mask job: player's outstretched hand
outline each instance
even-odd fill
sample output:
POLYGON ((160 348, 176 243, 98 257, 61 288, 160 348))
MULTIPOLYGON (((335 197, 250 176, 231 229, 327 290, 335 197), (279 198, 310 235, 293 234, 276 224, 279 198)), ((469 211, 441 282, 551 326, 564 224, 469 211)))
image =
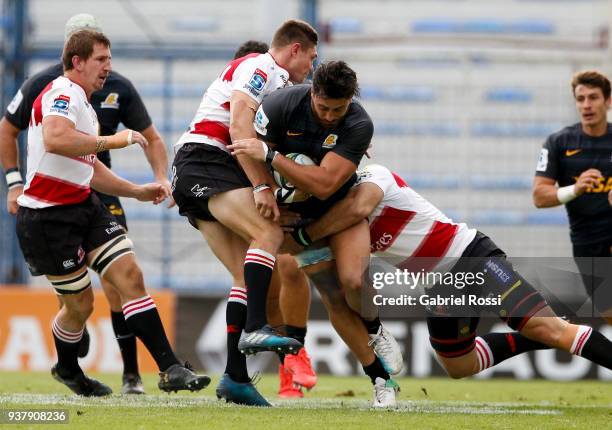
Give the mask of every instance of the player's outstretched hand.
POLYGON ((18 209, 17 198, 22 194, 23 190, 23 186, 16 186, 8 191, 7 196, 7 209, 8 213, 12 215, 16 215, 18 209))
POLYGON ((168 197, 168 203, 167 208, 171 208, 175 206, 176 204, 172 196, 172 190, 171 185, 168 179, 164 178, 155 181, 160 184, 166 191, 168 197))
POLYGON ((108 137, 107 136, 108 145, 108 149, 114 149, 123 148, 130 145, 135 144, 139 144, 143 149, 148 146, 148 142, 146 138, 140 133, 136 131, 127 129, 108 137))
POLYGON ((228 148, 232 151, 232 155, 245 155, 255 160, 264 162, 268 151, 268 147, 265 143, 260 140, 256 138, 248 138, 234 141, 228 148))
POLYGON ((592 168, 585 171, 581 173, 576 182, 574 190, 577 196, 581 195, 588 189, 596 187, 598 183, 603 177, 600 171, 597 169, 592 168))
POLYGON ((156 205, 164 201, 168 196, 168 192, 161 184, 157 183, 149 183, 138 186, 135 194, 135 198, 140 201, 150 201, 156 205))
POLYGON ((275 198, 273 194, 270 190, 265 190, 261 192, 257 192, 253 194, 256 208, 259 212, 264 218, 273 220, 275 222, 279 220, 280 214, 275 198))

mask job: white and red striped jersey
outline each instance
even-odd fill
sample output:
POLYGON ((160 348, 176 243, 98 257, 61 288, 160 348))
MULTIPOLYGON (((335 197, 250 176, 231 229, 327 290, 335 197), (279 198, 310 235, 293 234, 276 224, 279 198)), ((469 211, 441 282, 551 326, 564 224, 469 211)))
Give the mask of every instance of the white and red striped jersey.
POLYGON ((407 185, 402 178, 380 165, 372 164, 359 171, 356 185, 369 182, 379 186, 385 195, 369 217, 371 245, 371 253, 386 260, 391 264, 401 269, 418 267, 428 270, 432 270, 443 257, 460 257, 478 232, 463 223, 455 223, 432 204, 407 185), (415 258, 421 258, 420 262, 413 265, 415 258))
POLYGON ((218 78, 213 81, 204 94, 197 111, 188 129, 179 139, 175 145, 175 153, 184 143, 193 142, 209 144, 227 151, 226 146, 231 143, 229 131, 230 121, 230 100, 232 91, 240 91, 251 97, 259 106, 265 96, 279 88, 289 85, 289 73, 277 64, 274 59, 269 53, 263 54, 253 53, 230 62, 218 78))
POLYGON ((73 122, 77 131, 94 136, 98 135, 98 121, 95 111, 88 101, 84 90, 79 85, 62 76, 49 83, 38 96, 33 104, 28 132, 26 182, 23 193, 18 199, 18 205, 35 209, 54 206, 79 203, 85 200, 90 193, 90 181, 93 175, 93 168, 96 158, 95 154, 73 157, 49 153, 44 149, 42 123, 45 116, 60 116, 73 122))

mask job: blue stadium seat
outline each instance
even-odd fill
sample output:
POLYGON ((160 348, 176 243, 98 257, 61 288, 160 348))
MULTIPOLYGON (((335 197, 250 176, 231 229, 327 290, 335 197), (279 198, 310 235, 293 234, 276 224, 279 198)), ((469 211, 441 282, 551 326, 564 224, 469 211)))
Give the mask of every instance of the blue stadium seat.
POLYGON ((361 95, 361 98, 369 100, 383 100, 394 101, 417 102, 431 102, 435 100, 436 96, 435 91, 432 87, 426 86, 391 86, 387 87, 383 86, 363 86, 360 91, 361 95))
POLYGON ((329 23, 332 34, 337 33, 354 34, 361 33, 363 30, 362 22, 358 19, 349 17, 336 17, 331 19, 330 19, 329 23))
POLYGON ((497 122, 478 122, 472 125, 470 132, 472 136, 483 137, 530 137, 539 138, 544 137, 558 130, 562 127, 561 123, 514 122, 510 123, 497 122))
POLYGON ((555 31, 555 26, 553 22, 547 20, 529 19, 522 19, 511 21, 492 18, 493 19, 483 18, 462 20, 458 20, 449 18, 425 18, 413 21, 411 28, 413 33, 442 33, 446 34, 451 33, 486 34, 553 34, 555 31))
POLYGON ((523 103, 525 103, 533 101, 533 96, 529 90, 520 88, 504 87, 494 88, 490 89, 485 92, 484 99, 489 102, 523 103))
POLYGON ((411 123, 389 122, 377 121, 375 124, 375 133, 379 135, 404 136, 402 135, 419 136, 428 136, 451 137, 459 136, 461 132, 460 126, 452 123, 436 123, 432 124, 422 123, 411 123))
POLYGON ((213 32, 219 30, 219 20, 215 18, 207 16, 184 16, 174 19, 169 25, 172 30, 187 32, 213 32))
POLYGON ((530 190, 532 185, 533 177, 511 176, 501 176, 503 177, 488 175, 487 176, 481 175, 469 177, 469 184, 471 188, 482 190, 530 190))

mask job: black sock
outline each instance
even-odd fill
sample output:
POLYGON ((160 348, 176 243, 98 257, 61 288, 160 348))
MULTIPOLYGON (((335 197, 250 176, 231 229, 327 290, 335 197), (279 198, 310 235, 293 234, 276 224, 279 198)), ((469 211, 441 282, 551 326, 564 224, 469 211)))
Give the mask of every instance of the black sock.
POLYGON ((370 377, 372 384, 376 384, 375 383, 376 378, 381 378, 387 380, 391 379, 389 373, 383 368, 382 364, 377 356, 375 356, 374 360, 371 364, 367 366, 363 366, 364 372, 370 377))
POLYGON ((279 359, 281 365, 284 365, 284 362, 285 354, 277 352, 278 353, 276 353, 279 359))
POLYGON ((294 339, 297 340, 304 345, 307 328, 305 327, 300 327, 288 325, 285 325, 285 328, 286 336, 294 339))
POLYGON ((123 311, 126 323, 132 333, 133 333, 140 339, 151 354, 161 371, 165 371, 169 367, 174 364, 180 364, 173 351, 170 345, 154 302, 152 298, 148 295, 123 304, 123 311))
POLYGON ((233 287, 228 300, 226 310, 227 342, 227 359, 225 371, 235 382, 249 382, 246 360, 246 356, 241 353, 238 349, 238 345, 240 337, 245 325, 247 309, 246 306, 246 292, 243 288, 233 287))
POLYGON ((605 337, 604 335, 588 326, 579 326, 579 329, 571 351, 572 353, 583 357, 603 367, 612 370, 612 342, 605 337))
POLYGON ((379 317, 374 318, 376 319, 371 320, 367 320, 362 317, 360 317, 364 324, 368 332, 368 334, 377 334, 381 324, 379 317))
POLYGON ((136 338, 127 325, 123 312, 115 312, 111 311, 111 318, 113 329, 121 354, 123 362, 123 374, 139 374, 137 356, 136 338))
POLYGON ((259 249, 249 249, 245 257, 244 272, 244 278, 247 289, 247 315, 245 331, 250 333, 255 330, 262 328, 267 322, 266 311, 267 295, 272 274, 275 262, 275 257, 267 252, 259 249))
POLYGON ((529 339, 517 332, 512 332, 508 333, 489 333, 476 337, 476 349, 481 371, 500 363, 505 360, 525 352, 529 351, 545 349, 550 349, 550 347, 542 343, 535 341, 529 339))
POLYGON ((58 366, 57 364, 58 373, 63 377, 68 377, 82 372, 82 371, 78 363, 78 353, 79 345, 82 335, 82 329, 80 332, 76 333, 69 332, 63 329, 58 325, 57 320, 53 320, 52 331, 57 352, 58 360, 58 366))

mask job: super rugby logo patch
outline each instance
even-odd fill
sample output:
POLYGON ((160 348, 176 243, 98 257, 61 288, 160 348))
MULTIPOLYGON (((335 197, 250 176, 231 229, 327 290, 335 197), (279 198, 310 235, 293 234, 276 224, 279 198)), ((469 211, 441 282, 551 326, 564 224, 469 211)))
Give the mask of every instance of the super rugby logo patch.
POLYGON ((328 135, 324 142, 322 146, 324 148, 332 148, 336 145, 338 137, 336 134, 331 134, 329 135, 328 135))
POLYGON ((68 112, 69 107, 70 103, 70 97, 65 95, 59 95, 58 97, 54 99, 53 104, 51 108, 52 111, 60 113, 67 114, 68 112))
POLYGON ((258 67, 254 72, 249 81, 244 87, 248 90, 257 97, 263 89, 267 81, 267 74, 260 69, 258 67))

